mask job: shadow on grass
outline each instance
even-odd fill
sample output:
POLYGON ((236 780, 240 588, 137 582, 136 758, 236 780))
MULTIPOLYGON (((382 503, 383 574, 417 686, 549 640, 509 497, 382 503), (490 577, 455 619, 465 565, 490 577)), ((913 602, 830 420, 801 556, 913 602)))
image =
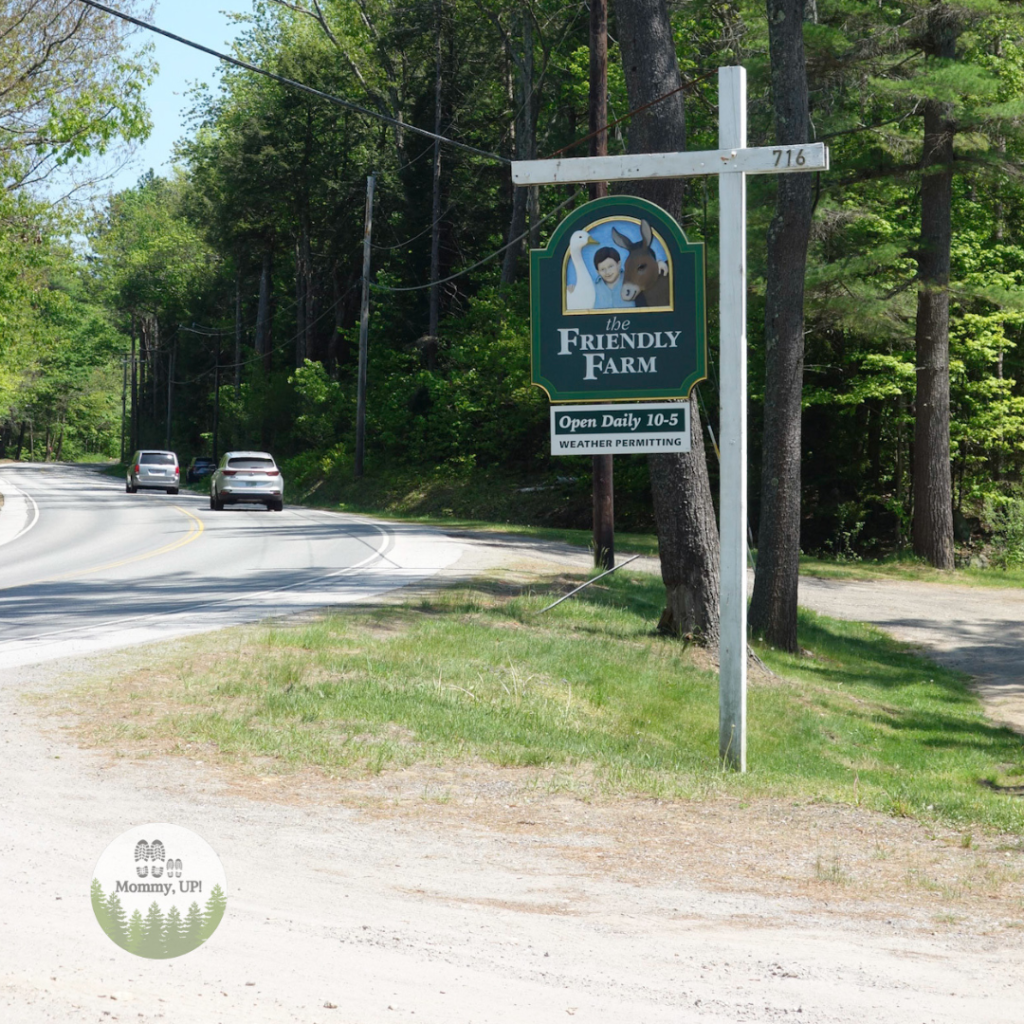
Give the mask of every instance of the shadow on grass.
POLYGON ((1020 797, 1024 797, 1024 785, 1002 785, 987 779, 980 779, 979 784, 983 787, 994 792, 1006 795, 1020 797))

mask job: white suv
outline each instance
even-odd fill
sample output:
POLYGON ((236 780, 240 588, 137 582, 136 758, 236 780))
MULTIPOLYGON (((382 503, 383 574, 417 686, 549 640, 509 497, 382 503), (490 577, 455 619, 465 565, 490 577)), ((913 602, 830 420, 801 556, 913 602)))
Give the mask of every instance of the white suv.
POLYGON ((180 469, 177 457, 174 452, 159 450, 141 450, 134 453, 127 469, 125 487, 126 493, 133 494, 140 488, 148 488, 161 489, 172 495, 178 494, 180 479, 180 469))
POLYGON ((272 456, 265 452, 249 451, 225 452, 211 478, 210 509, 220 511, 228 504, 247 503, 264 504, 268 510, 283 511, 284 480, 272 456))

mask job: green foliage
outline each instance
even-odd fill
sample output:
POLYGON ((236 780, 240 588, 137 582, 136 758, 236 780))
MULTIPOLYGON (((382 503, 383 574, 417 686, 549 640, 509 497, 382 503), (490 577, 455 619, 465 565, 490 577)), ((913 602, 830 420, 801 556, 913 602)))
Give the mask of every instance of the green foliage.
POLYGON ((331 447, 335 440, 338 421, 342 411, 344 400, 340 384, 330 378, 321 363, 305 359, 302 367, 297 368, 294 374, 288 377, 288 383, 293 385, 298 401, 294 418, 294 434, 297 441, 304 446, 318 450, 331 447))
POLYGON ((984 517, 992 532, 992 564, 1004 569, 1018 569, 1024 567, 1024 498, 1019 497, 987 495, 984 502, 984 517))
MULTIPOLYGON (((354 443, 359 304, 366 174, 376 173, 370 301, 367 466, 383 478, 423 477, 441 508, 490 509, 506 520, 509 501, 478 500, 475 473, 585 477, 586 466, 548 457, 544 395, 529 385, 529 314, 522 258, 512 284, 500 283, 513 194, 504 168, 448 146, 440 147, 440 277, 438 337, 427 336, 433 207, 433 147, 430 141, 231 67, 220 91, 194 89, 195 121, 168 179, 149 174, 108 201, 88 223, 89 261, 64 241, 70 227, 17 190, 0 198, 0 439, 10 444, 25 420, 35 457, 114 457, 120 447, 122 356, 137 338, 139 444, 164 445, 168 391, 172 392, 171 444, 184 458, 211 452, 216 409, 219 447, 270 448, 284 465, 291 493, 341 494, 354 443), (442 500, 435 475, 452 484, 442 500), (498 252, 469 275, 458 272, 498 252)), ((977 517, 985 500, 1019 484, 1024 473, 1024 127, 1024 17, 1013 4, 960 0, 944 5, 958 32, 955 59, 934 57, 925 38, 935 4, 819 0, 804 27, 814 133, 830 145, 832 171, 819 176, 807 277, 802 547, 852 558, 898 551, 907 540, 910 520, 923 102, 946 102, 955 125, 951 326, 952 462, 957 505, 977 517)), ((289 5, 256 4, 235 46, 239 56, 411 124, 434 128, 437 43, 441 44, 442 133, 489 151, 512 155, 524 140, 524 78, 532 62, 536 152, 550 155, 586 135, 589 64, 586 9, 542 0, 528 5, 460 0, 401 8, 383 1, 322 0, 329 32, 289 5)), ((750 69, 750 144, 770 145, 774 137, 764 4, 695 2, 671 7, 672 27, 684 80, 688 146, 717 146, 716 67, 739 62, 750 69)), ((145 129, 136 101, 147 58, 119 50, 86 96, 53 106, 66 140, 51 159, 77 159, 68 132, 84 125, 93 101, 111 104, 111 122, 81 136, 93 148, 145 129)), ((749 181, 750 359, 753 398, 763 399, 763 252, 777 181, 764 175, 749 181)), ((715 294, 717 199, 713 183, 694 180, 687 193, 683 227, 708 243, 709 290, 715 294)), ((635 526, 651 521, 644 463, 621 459, 616 474, 645 508, 627 513, 635 526)), ((628 106, 612 10, 608 116, 618 119, 628 106)), ((587 515, 585 480, 571 500, 553 496, 548 520, 575 526, 587 515)), ((753 525, 757 526, 760 412, 754 404, 751 418, 753 525)), ((715 429, 716 351, 711 343, 712 381, 701 390, 715 429)), ((538 197, 541 218, 567 197, 563 189, 544 188, 538 197)), ((626 148, 628 119, 610 131, 611 152, 626 148)), ((529 245, 544 244, 554 220, 535 225, 529 245)))

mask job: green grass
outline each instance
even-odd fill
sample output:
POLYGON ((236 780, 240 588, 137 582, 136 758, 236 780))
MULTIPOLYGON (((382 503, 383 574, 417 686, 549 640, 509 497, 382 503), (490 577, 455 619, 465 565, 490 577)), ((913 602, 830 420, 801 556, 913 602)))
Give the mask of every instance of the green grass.
POLYGON ((536 771, 537 784, 586 794, 623 793, 662 798, 699 798, 721 793, 855 804, 892 814, 944 821, 958 826, 1024 833, 1024 745, 1020 736, 988 722, 962 676, 930 664, 872 628, 803 614, 800 641, 814 656, 795 657, 761 650, 777 677, 755 680, 749 691, 749 774, 723 772, 717 758, 717 676, 679 642, 651 634, 661 606, 662 587, 648 576, 619 574, 540 616, 552 590, 521 591, 486 583, 425 597, 414 604, 340 613, 300 626, 241 630, 204 642, 179 672, 143 683, 129 675, 119 686, 134 711, 128 718, 133 736, 216 748, 216 756, 275 770, 312 765, 329 773, 381 772, 417 764, 441 765, 475 760, 536 771))
POLYGON ((985 587, 1008 588, 1024 587, 1024 569, 974 568, 962 568, 951 572, 935 569, 920 559, 906 555, 882 560, 836 561, 809 556, 800 556, 801 574, 831 579, 874 580, 886 579, 985 587))

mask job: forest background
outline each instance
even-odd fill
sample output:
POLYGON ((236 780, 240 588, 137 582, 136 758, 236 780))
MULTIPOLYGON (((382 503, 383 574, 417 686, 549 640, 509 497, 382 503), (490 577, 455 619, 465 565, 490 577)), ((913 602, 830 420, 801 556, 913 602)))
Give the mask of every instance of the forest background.
MULTIPOLYGON (((183 460, 212 451, 216 421, 218 447, 269 448, 282 461, 292 500, 316 489, 316 500, 555 526, 590 527, 590 460, 548 456, 546 398, 530 385, 527 247, 541 246, 571 203, 587 200, 575 187, 513 191, 504 163, 416 135, 411 124, 507 159, 552 155, 588 135, 589 11, 583 2, 477 0, 256 0, 232 51, 240 58, 390 118, 374 119, 238 68, 224 68, 219 89, 194 89, 192 128, 177 146, 175 172, 86 204, 75 193, 57 204, 41 190, 49 176, 149 131, 140 88, 151 73, 144 37, 73 0, 0 4, 0 151, 5 187, 0 203, 0 457, 116 460, 135 445, 176 449, 183 460), (367 477, 353 483, 356 366, 366 176, 377 174, 369 353, 367 477)), ((953 58, 936 62, 914 27, 932 4, 881 0, 807 0, 803 30, 813 138, 830 146, 832 171, 816 176, 806 283, 801 546, 807 551, 850 557, 899 551, 910 541, 924 104, 937 99, 956 110, 950 334, 951 462, 960 553, 995 530, 1003 559, 1024 558, 1024 353, 1024 184, 1019 173, 1024 149, 1024 35, 1013 3, 963 1, 969 11, 953 58)), ((775 142, 765 3, 679 0, 668 5, 684 89, 688 149, 717 148, 716 68, 743 63, 750 80, 749 145, 775 142)), ((751 526, 758 531, 765 364, 765 252, 778 181, 768 176, 749 179, 751 526)), ((654 528, 647 459, 616 459, 617 525, 632 532, 654 528)), ((717 294, 717 187, 696 178, 687 185, 682 227, 708 246, 708 289, 717 294)), ((611 4, 608 100, 611 154, 627 150, 630 108, 611 4)), ((716 309, 710 309, 711 376, 698 394, 711 432, 717 427, 716 309)), ((144 4, 121 2, 118 9, 145 14, 144 4)))

